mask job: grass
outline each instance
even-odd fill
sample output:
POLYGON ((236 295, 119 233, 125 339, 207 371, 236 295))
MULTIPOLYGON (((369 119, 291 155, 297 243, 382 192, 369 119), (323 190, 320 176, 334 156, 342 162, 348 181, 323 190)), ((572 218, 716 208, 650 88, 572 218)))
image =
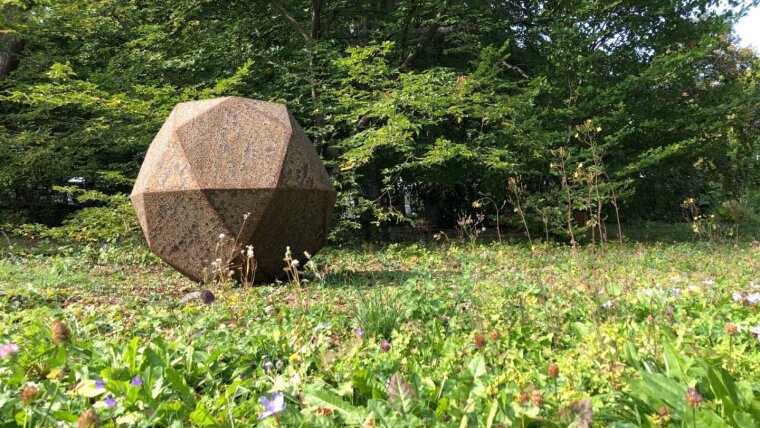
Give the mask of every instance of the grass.
POLYGON ((326 249, 314 258, 324 279, 307 284, 301 291, 287 285, 235 288, 223 284, 212 288, 217 300, 208 306, 197 300, 179 304, 180 297, 200 288, 162 265, 139 248, 52 248, 27 252, 17 249, 0 260, 0 343, 17 343, 20 351, 0 361, 0 425, 51 426, 61 421, 73 425, 88 408, 94 408, 103 425, 180 426, 500 426, 589 426, 645 426, 756 426, 760 418, 760 343, 748 329, 760 324, 759 305, 745 301, 760 281, 760 247, 750 241, 734 244, 682 243, 631 243, 574 252, 568 247, 450 243, 368 245, 326 249), (257 416, 265 410, 259 398, 284 392, 286 408, 260 421, 257 416), (52 342, 50 325, 58 318, 71 328, 71 339, 59 347, 52 342), (688 407, 687 389, 695 388, 703 399, 699 408, 688 407), (22 400, 22 392, 31 381, 38 390, 31 400, 22 400), (556 379, 546 373, 551 362, 560 368, 556 379), (728 322, 741 326, 733 337, 726 332, 728 322), (734 302, 732 294, 742 293, 743 302, 734 302), (143 383, 133 387, 135 376, 143 383))

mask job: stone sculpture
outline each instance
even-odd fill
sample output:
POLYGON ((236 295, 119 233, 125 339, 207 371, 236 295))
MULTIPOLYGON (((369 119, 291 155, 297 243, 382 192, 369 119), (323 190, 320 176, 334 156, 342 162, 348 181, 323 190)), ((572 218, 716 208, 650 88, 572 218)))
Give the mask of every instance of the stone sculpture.
POLYGON ((236 97, 226 97, 178 104, 174 109, 150 145, 130 197, 150 248, 157 256, 183 274, 196 281, 204 280, 213 261, 220 234, 236 238, 240 246, 253 244, 257 263, 256 282, 270 281, 283 275, 285 246, 290 246, 295 258, 307 251, 313 254, 325 244, 336 194, 326 170, 310 140, 284 105, 236 97), (244 223, 244 213, 251 213, 244 223))

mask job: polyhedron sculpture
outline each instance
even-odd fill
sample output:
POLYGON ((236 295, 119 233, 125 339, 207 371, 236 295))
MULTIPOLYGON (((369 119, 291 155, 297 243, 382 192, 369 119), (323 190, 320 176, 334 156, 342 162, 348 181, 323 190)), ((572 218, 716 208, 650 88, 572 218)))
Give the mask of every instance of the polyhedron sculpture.
POLYGON ((283 275, 285 249, 288 245, 297 259, 305 250, 314 255, 325 243, 336 195, 327 172, 312 143, 284 105, 236 97, 227 97, 177 104, 150 145, 130 197, 150 249, 165 262, 192 280, 201 281, 208 278, 209 266, 214 262, 220 234, 238 238, 239 245, 254 245, 257 265, 256 282, 271 281, 283 275), (244 213, 251 213, 244 222, 244 213))

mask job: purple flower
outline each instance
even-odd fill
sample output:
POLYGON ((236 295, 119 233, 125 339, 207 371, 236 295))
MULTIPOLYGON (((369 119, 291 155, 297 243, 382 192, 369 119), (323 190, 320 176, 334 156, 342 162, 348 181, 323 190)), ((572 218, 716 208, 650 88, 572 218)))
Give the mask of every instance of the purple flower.
POLYGON ((668 306, 666 311, 668 315, 672 315, 674 312, 674 308, 672 306, 668 306))
POLYGON ((608 310, 612 308, 614 306, 614 302, 611 300, 609 300, 602 304, 602 306, 603 308, 608 310))
POLYGON ((319 325, 323 328, 327 328, 329 327, 329 323, 327 322, 323 322, 319 325))
POLYGON ((266 372, 268 372, 272 369, 272 365, 273 366, 271 362, 267 361, 262 365, 262 369, 266 372))
POLYGON ((258 419, 261 420, 273 415, 275 415, 281 412, 286 408, 286 404, 284 400, 284 396, 282 392, 277 392, 272 395, 271 399, 264 396, 260 397, 259 401, 264 407, 265 411, 259 414, 258 419))
POLYGON ((390 350, 391 346, 391 345, 388 341, 384 339, 381 343, 380 347, 383 352, 387 352, 390 350))
POLYGON ((746 297, 747 302, 751 304, 757 304, 760 300, 760 292, 757 292, 753 293, 748 293, 746 297))
POLYGON ((356 328, 354 331, 356 335, 361 336, 364 334, 364 330, 360 328, 356 328))
POLYGON ((740 292, 734 292, 732 295, 732 300, 735 302, 739 302, 743 301, 744 297, 742 293, 740 292))
POLYGON ((109 395, 104 401, 104 403, 107 407, 112 408, 117 404, 116 400, 111 396, 109 395))
POLYGON ((103 380, 97 380, 95 383, 95 388, 100 389, 101 389, 105 388, 105 384, 103 380))
POLYGON ((0 345, 0 359, 5 359, 9 357, 14 354, 18 353, 19 349, 18 345, 10 343, 4 343, 6 344, 0 345))
POLYGON ((142 385, 143 385, 143 381, 138 377, 137 376, 133 377, 131 381, 131 385, 134 386, 138 387, 142 385))

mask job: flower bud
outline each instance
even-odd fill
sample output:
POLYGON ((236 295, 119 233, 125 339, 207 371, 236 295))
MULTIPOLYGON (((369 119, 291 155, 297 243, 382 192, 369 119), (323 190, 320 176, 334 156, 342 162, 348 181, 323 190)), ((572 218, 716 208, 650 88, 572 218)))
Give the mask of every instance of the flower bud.
POLYGON ((387 352, 389 351, 391 347, 390 343, 386 340, 383 340, 381 343, 380 347, 383 352, 387 352))
POLYGON ((702 402, 703 398, 699 392, 694 388, 689 388, 686 395, 687 404, 691 407, 695 409, 701 407, 702 402))
POLYGON ((69 328, 66 324, 59 320, 55 320, 53 323, 51 328, 52 332, 52 341, 57 345, 61 345, 69 340, 71 336, 71 332, 69 328))
POLYGON ((84 411, 80 416, 78 420, 78 428, 91 428, 95 427, 95 428, 100 426, 100 421, 97 412, 92 408, 84 411))
POLYGON ((736 325, 732 323, 727 323, 725 326, 725 332, 726 332, 728 336, 733 336, 737 333, 738 329, 736 325))
POLYGON ((485 345, 486 341, 484 336, 480 333, 476 333, 473 340, 474 344, 477 349, 482 349, 485 345))
POLYGON ((33 401, 34 401, 39 390, 36 386, 32 385, 27 385, 23 390, 21 396, 23 406, 27 406, 33 401))
POLYGON ((558 377, 560 371, 558 365, 555 363, 550 363, 547 369, 547 373, 550 378, 555 379, 558 377))

